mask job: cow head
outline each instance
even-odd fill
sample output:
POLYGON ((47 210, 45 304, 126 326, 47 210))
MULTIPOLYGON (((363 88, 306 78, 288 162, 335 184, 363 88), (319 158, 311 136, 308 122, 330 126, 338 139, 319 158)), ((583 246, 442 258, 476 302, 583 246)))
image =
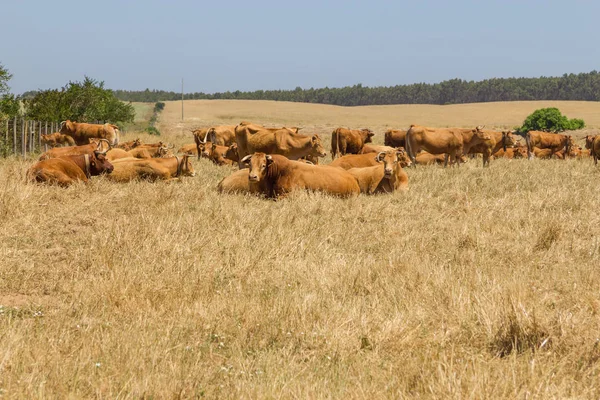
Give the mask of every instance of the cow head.
POLYGON ((514 136, 512 131, 502 131, 502 138, 503 150, 504 148, 505 152, 507 147, 514 147, 516 144, 515 136, 514 136))
POLYGON ((585 148, 588 149, 592 149, 593 143, 596 136, 592 135, 587 135, 585 138, 585 148))
POLYGON ((477 138, 476 142, 483 142, 491 139, 491 136, 487 133, 483 131, 484 126, 477 126, 473 131, 473 138, 477 138))
POLYGON ((310 155, 314 156, 315 157, 326 157, 327 154, 322 144, 322 143, 321 139, 319 135, 316 134, 311 137, 311 150, 310 155))
POLYGON ((159 158, 169 158, 174 156, 172 149, 174 148, 174 144, 170 146, 162 145, 156 149, 157 152, 156 157, 159 158))
POLYGON ((213 149, 213 143, 211 142, 203 142, 199 144, 200 153, 199 154, 202 158, 206 158, 208 159, 211 157, 213 149))
POLYGON ((367 128, 361 130, 364 134, 365 136, 364 143, 371 143, 372 141, 372 137, 374 136, 374 132, 367 128))
POLYGON ((273 162, 272 156, 264 153, 255 153, 252 155, 248 155, 243 158, 241 162, 247 165, 249 169, 248 177, 250 182, 259 182, 265 179, 267 172, 268 168, 273 162))
POLYGON ((523 158, 527 158, 527 147, 525 146, 517 146, 519 147, 514 147, 513 154, 513 158, 518 159, 523 158))
POLYGON ((106 151, 94 151, 93 155, 89 158, 90 170, 90 175, 94 176, 106 173, 110 174, 113 170, 113 166, 106 157, 106 151))
POLYGON ((384 177, 390 179, 398 167, 402 168, 402 164, 401 160, 408 159, 407 155, 403 149, 395 151, 392 150, 378 153, 375 159, 378 162, 384 164, 384 177))
POLYGON ((235 162, 239 162, 239 156, 237 143, 233 143, 235 144, 230 145, 225 154, 225 158, 231 160, 235 162))
POLYGON ((59 132, 62 134, 69 134, 74 132, 75 130, 74 124, 72 121, 68 120, 61 122, 59 132))

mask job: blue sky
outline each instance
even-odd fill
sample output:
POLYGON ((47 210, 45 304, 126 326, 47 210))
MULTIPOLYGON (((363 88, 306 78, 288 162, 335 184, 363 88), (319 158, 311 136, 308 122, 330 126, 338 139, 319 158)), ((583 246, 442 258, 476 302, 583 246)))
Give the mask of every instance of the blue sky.
POLYGON ((70 80, 82 80, 85 75, 104 81, 107 87, 115 89, 142 90, 146 88, 178 91, 183 77, 186 92, 271 89, 292 89, 296 87, 339 87, 360 83, 371 86, 434 82, 455 78, 478 80, 495 77, 552 76, 600 69, 600 54, 598 50, 600 2, 584 1, 368 1, 206 1, 105 0, 100 2, 68 1, 14 1, 2 3, 2 22, 0 26, 0 61, 14 76, 9 84, 14 92, 61 87, 70 80))

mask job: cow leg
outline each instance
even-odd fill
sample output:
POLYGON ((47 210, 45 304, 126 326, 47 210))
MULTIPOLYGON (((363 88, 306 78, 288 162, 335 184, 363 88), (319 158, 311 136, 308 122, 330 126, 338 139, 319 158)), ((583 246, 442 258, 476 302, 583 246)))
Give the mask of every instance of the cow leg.
POLYGON ((449 157, 448 153, 445 153, 444 156, 444 168, 446 168, 448 164, 448 161, 449 157))
POLYGON ((485 167, 487 163, 488 168, 490 164, 490 159, 491 151, 487 151, 486 149, 483 154, 483 167, 485 167))

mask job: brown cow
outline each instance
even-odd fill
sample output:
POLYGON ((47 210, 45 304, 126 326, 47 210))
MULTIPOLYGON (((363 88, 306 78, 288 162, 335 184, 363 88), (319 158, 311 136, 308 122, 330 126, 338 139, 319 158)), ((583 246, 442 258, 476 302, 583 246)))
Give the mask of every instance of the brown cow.
POLYGON ((201 143, 202 158, 206 158, 208 159, 217 165, 221 166, 226 165, 232 166, 237 165, 239 161, 239 157, 237 155, 237 144, 233 144, 229 146, 221 146, 210 142, 201 143))
MULTIPOLYGON (((449 157, 451 164, 457 163, 457 156, 463 154, 463 131, 469 131, 461 128, 431 128, 415 125, 411 125, 406 135, 407 152, 414 164, 416 161, 416 155, 419 151, 424 150, 431 154, 447 154, 444 166, 447 166, 449 157)), ((474 141, 469 145, 473 146, 489 137, 482 132, 475 130, 471 136, 474 141)))
POLYGON ((596 165, 598 164, 598 160, 600 157, 600 135, 598 135, 593 138, 591 145, 590 143, 590 153, 593 158, 594 162, 595 166, 596 165))
POLYGON ((75 146, 75 141, 71 136, 65 135, 57 132, 50 134, 41 134, 40 138, 42 143, 50 146, 53 148, 59 145, 65 146, 75 146))
POLYGON ((106 157, 110 162, 117 160, 127 158, 134 158, 132 154, 129 152, 123 149, 119 148, 112 148, 106 153, 106 157))
POLYGON ((258 182, 253 182, 249 181, 249 171, 248 167, 243 169, 239 170, 221 180, 218 185, 217 188, 220 193, 235 193, 259 195, 267 193, 267 186, 265 180, 258 182))
POLYGON ((93 151, 92 153, 77 155, 64 156, 59 158, 46 159, 35 164, 27 170, 27 181, 34 182, 56 184, 65 187, 79 181, 87 182, 90 177, 106 173, 110 174, 113 170, 113 165, 105 158, 105 152, 97 151, 93 151))
POLYGON ((406 130, 398 130, 388 129, 384 134, 384 145, 392 147, 405 147, 406 130))
POLYGON ((259 183, 264 180, 265 187, 261 191, 269 198, 280 198, 295 190, 303 190, 316 191, 342 197, 357 196, 360 192, 359 186, 353 176, 341 169, 328 166, 311 165, 290 160, 283 156, 275 154, 271 155, 259 152, 244 157, 241 162, 249 165, 248 182, 259 183))
POLYGON ((79 123, 68 120, 61 123, 60 133, 71 136, 78 145, 82 145, 89 144, 91 138, 97 138, 106 139, 113 147, 119 143, 119 131, 117 125, 107 124, 97 124, 79 123))
POLYGON ((265 127, 261 125, 246 121, 242 121, 239 125, 241 126, 245 126, 250 133, 256 133, 260 131, 266 130, 272 132, 278 131, 284 129, 282 130, 287 130, 292 133, 298 133, 301 128, 297 127, 279 127, 281 128, 273 127, 265 127))
MULTIPOLYGON (((551 159, 555 152, 553 148, 547 148, 541 149, 537 147, 533 147, 531 151, 531 154, 536 157, 534 158, 545 159, 551 159)), ((528 155, 529 153, 529 148, 528 150, 528 155)))
MULTIPOLYGON (((315 134, 311 136, 303 135, 291 132, 289 128, 274 130, 260 130, 253 133, 248 127, 248 125, 240 125, 236 127, 236 140, 240 159, 256 152, 261 152, 269 154, 277 154, 285 156, 291 160, 296 160, 307 155, 311 155, 317 157, 325 157, 326 153, 323 147, 320 136, 315 134)), ((241 164, 239 168, 244 168, 241 164)))
POLYGON ((359 154, 365 143, 370 143, 374 134, 370 129, 353 130, 339 127, 332 132, 331 143, 331 149, 332 159, 335 159, 339 152, 342 156, 348 154, 359 154))
POLYGON ((40 161, 48 159, 61 157, 75 155, 91 154, 97 151, 106 153, 111 147, 106 140, 102 139, 97 143, 92 143, 85 145, 79 146, 59 147, 51 149, 44 153, 40 155, 39 159, 40 161))
POLYGON ((167 158, 139 159, 125 159, 114 162, 114 168, 113 172, 109 177, 110 180, 117 182, 127 182, 137 179, 153 181, 158 180, 172 180, 177 179, 183 176, 195 176, 195 172, 189 155, 184 155, 180 157, 176 156, 167 158))
POLYGON ((376 153, 391 151, 395 151, 397 149, 396 148, 385 145, 384 146, 378 145, 369 144, 365 144, 359 154, 376 153))
POLYGON ((169 156, 169 150, 175 147, 174 146, 168 147, 160 142, 158 146, 152 145, 142 145, 135 148, 128 152, 135 158, 142 159, 157 158, 169 156))
POLYGON ((529 131, 525 136, 528 152, 528 158, 530 159, 534 157, 533 148, 536 147, 539 149, 550 149, 552 154, 560 150, 564 149, 567 154, 568 154, 573 143, 572 137, 567 135, 537 131, 529 131))
POLYGON ((142 145, 142 143, 140 139, 139 138, 134 140, 120 143, 116 146, 114 147, 128 151, 142 145))
POLYGON ((505 150, 501 148, 493 154, 494 158, 503 158, 512 159, 527 158, 527 146, 515 146, 517 147, 508 148, 505 150))
POLYGON ((391 193, 397 190, 408 190, 408 176, 401 166, 400 160, 406 157, 404 150, 381 152, 374 158, 379 164, 371 167, 361 168, 354 168, 347 170, 356 180, 359 185, 361 193, 368 194, 387 193, 391 193))
MULTIPOLYGON (((353 168, 363 168, 378 165, 373 153, 357 154, 349 154, 341 157, 333 161, 328 165, 335 167, 341 168, 347 170, 353 168)), ((398 149, 394 149, 393 151, 400 151, 399 156, 400 162, 402 167, 406 167, 411 165, 412 163, 410 159, 402 147, 398 149)))
POLYGON ((505 151, 516 144, 516 141, 512 131, 501 131, 483 130, 491 139, 483 142, 471 147, 466 153, 465 151, 466 147, 462 150, 466 154, 475 154, 479 153, 483 155, 483 166, 489 166, 491 155, 495 154, 501 150, 505 151))
POLYGON ((197 151, 198 151, 196 142, 191 144, 187 144, 183 145, 180 149, 177 150, 177 153, 180 153, 192 155, 196 155, 198 154, 197 151))

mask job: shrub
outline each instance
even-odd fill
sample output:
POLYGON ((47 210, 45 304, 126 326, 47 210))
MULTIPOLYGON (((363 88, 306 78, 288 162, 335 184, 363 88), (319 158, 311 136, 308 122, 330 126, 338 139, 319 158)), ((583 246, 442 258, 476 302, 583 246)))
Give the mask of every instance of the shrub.
POLYGON ((533 130, 549 132, 561 132, 567 130, 572 130, 581 129, 586 126, 582 119, 568 119, 566 116, 562 115, 558 108, 550 107, 552 108, 544 108, 536 110, 526 118, 521 128, 519 129, 520 133, 524 133, 533 130))
POLYGON ((164 102, 156 102, 154 108, 154 113, 156 113, 160 112, 164 110, 165 104, 164 102))
POLYGON ((153 135, 160 136, 161 134, 159 130, 153 126, 150 126, 146 128, 145 131, 146 132, 149 134, 153 135))

